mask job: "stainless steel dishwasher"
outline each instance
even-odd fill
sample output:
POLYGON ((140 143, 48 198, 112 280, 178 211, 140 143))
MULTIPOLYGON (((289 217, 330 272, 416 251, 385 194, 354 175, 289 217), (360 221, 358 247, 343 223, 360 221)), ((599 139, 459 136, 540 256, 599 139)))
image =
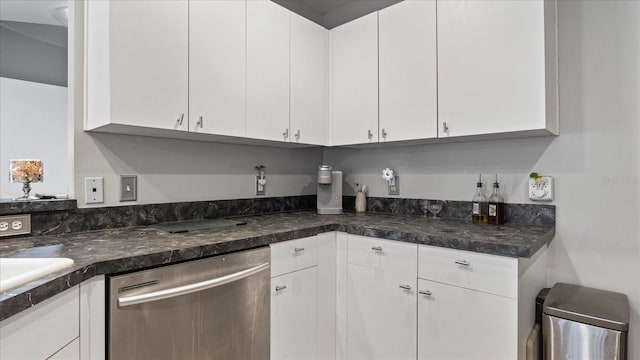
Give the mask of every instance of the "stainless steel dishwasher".
POLYGON ((258 249, 229 254, 117 276, 109 277, 108 357, 115 360, 130 359, 268 359, 270 352, 270 299, 269 292, 270 274, 269 270, 270 250, 268 246, 258 249))

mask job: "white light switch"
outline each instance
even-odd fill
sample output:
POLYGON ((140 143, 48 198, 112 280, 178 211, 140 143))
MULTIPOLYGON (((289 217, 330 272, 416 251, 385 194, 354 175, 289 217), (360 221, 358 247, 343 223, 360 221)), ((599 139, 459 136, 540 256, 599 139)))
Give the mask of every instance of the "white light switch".
POLYGON ((94 203, 103 203, 104 199, 103 178, 101 177, 85 177, 85 203, 89 204, 94 203))

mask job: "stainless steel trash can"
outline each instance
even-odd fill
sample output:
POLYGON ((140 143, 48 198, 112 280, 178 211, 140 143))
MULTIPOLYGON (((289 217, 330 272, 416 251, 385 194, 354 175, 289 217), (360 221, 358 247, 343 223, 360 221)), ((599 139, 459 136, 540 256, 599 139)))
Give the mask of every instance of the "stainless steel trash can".
POLYGON ((570 359, 627 360, 627 342, 630 312, 628 299, 626 295, 602 290, 561 283, 557 283, 552 288, 544 301, 543 312, 543 337, 544 359, 551 360, 570 359))

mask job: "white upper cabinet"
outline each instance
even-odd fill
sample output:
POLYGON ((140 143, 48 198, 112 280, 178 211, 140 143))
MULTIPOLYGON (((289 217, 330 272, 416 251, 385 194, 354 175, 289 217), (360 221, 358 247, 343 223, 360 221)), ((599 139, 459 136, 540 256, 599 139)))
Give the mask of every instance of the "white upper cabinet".
POLYGON ((289 91, 290 19, 288 10, 273 2, 266 0, 249 0, 247 6, 247 136, 251 138, 278 141, 289 141, 289 91))
POLYGON ((373 13, 330 30, 331 56, 331 105, 332 109, 331 122, 331 145, 337 145, 360 144, 378 141, 378 20, 378 13, 373 13))
POLYGON ((539 0, 514 1, 508 0, 450 0, 437 2, 438 71, 439 137, 446 137, 504 133, 525 134, 542 134, 557 133, 556 90, 557 86, 555 40, 555 2, 539 0))
POLYGON ((437 137, 437 66, 436 43, 436 2, 431 0, 423 1, 404 1, 379 11, 379 125, 380 129, 379 138, 380 142, 432 138, 437 137))
POLYGON ((327 145, 328 141, 329 119, 328 115, 329 111, 329 34, 328 30, 296 14, 291 13, 291 40, 290 77, 290 141, 308 144, 327 145))
POLYGON ((144 128, 188 130, 188 2, 184 0, 174 0, 157 2, 150 6, 148 1, 93 1, 87 2, 87 62, 87 111, 86 128, 90 130, 110 124, 127 125, 144 128))
POLYGON ((235 136, 244 136, 246 131, 246 48, 245 44, 246 30, 246 6, 244 0, 219 0, 217 1, 190 1, 189 9, 189 130, 195 132, 235 136))

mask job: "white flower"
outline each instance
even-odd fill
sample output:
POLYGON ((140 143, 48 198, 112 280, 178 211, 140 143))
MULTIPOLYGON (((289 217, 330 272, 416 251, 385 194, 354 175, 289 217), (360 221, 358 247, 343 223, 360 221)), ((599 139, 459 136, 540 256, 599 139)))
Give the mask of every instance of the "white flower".
POLYGON ((386 168, 382 170, 382 178, 387 181, 391 181, 394 177, 394 173, 392 169, 386 168))

